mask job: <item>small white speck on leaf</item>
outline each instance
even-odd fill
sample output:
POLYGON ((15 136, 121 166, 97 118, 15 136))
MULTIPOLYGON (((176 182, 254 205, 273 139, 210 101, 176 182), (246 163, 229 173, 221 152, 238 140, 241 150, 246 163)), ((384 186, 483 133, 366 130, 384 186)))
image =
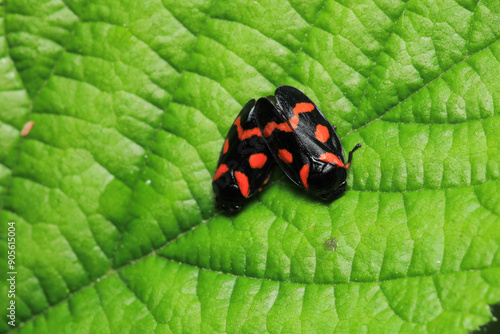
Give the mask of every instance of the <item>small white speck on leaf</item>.
POLYGON ((330 251, 335 251, 337 249, 338 243, 336 239, 334 238, 330 239, 328 239, 324 244, 324 249, 330 251))
POLYGON ((148 185, 151 184, 151 180, 146 180, 146 182, 144 182, 148 185))

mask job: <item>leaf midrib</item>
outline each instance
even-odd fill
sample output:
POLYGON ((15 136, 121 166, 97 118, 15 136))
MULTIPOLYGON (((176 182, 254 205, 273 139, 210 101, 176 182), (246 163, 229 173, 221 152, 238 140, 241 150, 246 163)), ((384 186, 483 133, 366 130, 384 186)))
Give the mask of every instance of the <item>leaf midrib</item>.
MULTIPOLYGON (((126 288, 142 303, 144 303, 126 283, 120 274, 121 271, 136 264, 136 263, 153 256, 157 256, 167 261, 196 269, 200 271, 205 271, 212 272, 223 275, 229 275, 235 278, 240 278, 271 282, 279 284, 290 284, 304 286, 326 286, 330 287, 371 284, 381 286, 383 283, 399 281, 410 279, 433 278, 443 275, 453 275, 465 273, 472 273, 481 272, 485 270, 491 270, 500 269, 500 266, 488 266, 488 267, 447 272, 438 272, 426 275, 418 275, 371 281, 353 281, 337 283, 305 283, 286 280, 277 280, 266 278, 262 278, 245 275, 240 275, 223 272, 201 267, 167 258, 156 253, 165 247, 170 243, 168 243, 144 256, 128 263, 117 269, 113 269, 95 280, 81 287, 59 301, 51 305, 42 311, 34 315, 19 324, 20 329, 27 323, 33 321, 47 313, 51 310, 68 301, 74 296, 88 288, 95 286, 98 283, 111 276, 116 274, 123 283, 126 288)), ((13 333, 16 329, 12 329, 6 333, 13 333)))

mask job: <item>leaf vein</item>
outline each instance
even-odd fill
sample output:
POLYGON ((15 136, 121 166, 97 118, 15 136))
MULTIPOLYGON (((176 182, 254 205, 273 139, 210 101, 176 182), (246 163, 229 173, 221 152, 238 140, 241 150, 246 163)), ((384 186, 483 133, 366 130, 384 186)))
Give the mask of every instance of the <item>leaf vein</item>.
POLYGON ((353 133, 357 132, 361 129, 366 127, 375 122, 380 120, 383 117, 389 112, 404 103, 418 93, 427 87, 447 73, 457 66, 466 61, 470 58, 479 53, 489 48, 499 41, 499 38, 488 45, 472 54, 471 54, 455 64, 427 83, 408 96, 391 107, 376 118, 357 128, 354 128, 348 132, 343 136, 342 136, 341 140, 353 133))

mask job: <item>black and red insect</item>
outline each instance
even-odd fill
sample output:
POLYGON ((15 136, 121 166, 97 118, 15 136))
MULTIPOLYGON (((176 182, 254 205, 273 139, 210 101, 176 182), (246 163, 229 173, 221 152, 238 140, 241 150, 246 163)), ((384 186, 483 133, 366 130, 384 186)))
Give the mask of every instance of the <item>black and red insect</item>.
POLYGON ((275 164, 273 157, 268 148, 257 124, 256 115, 256 105, 255 100, 251 100, 243 107, 230 129, 223 145, 214 178, 212 184, 216 199, 217 204, 225 210, 234 211, 238 210, 252 195, 261 190, 262 186, 268 182, 275 164))
POLYGON ((252 195, 261 190, 268 181, 276 162, 290 179, 309 193, 325 200, 331 200, 341 195, 346 189, 347 170, 351 165, 353 152, 362 146, 358 143, 349 153, 348 161, 346 165, 342 145, 335 131, 318 107, 301 91, 291 86, 281 86, 275 90, 275 96, 250 101, 243 107, 231 128, 224 143, 213 181, 213 187, 218 205, 225 209, 232 211, 238 210, 252 195))
POLYGON ((268 146, 278 164, 287 176, 296 184, 304 188, 308 193, 326 200, 331 200, 341 195, 346 189, 347 170, 351 165, 353 152, 362 146, 358 143, 349 153, 349 157, 346 165, 342 145, 333 127, 320 110, 306 95, 296 88, 289 86, 281 86, 275 90, 275 99, 263 98, 258 100, 256 106, 257 122, 262 132, 268 146))

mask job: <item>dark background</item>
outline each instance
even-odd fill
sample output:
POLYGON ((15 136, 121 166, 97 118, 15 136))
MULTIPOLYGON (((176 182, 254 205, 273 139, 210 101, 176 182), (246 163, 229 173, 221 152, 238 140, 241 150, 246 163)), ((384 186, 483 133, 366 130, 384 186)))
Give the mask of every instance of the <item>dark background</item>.
POLYGON ((500 317, 500 303, 491 306, 492 313, 496 320, 492 321, 487 324, 483 326, 478 330, 473 332, 473 334, 500 334, 500 323, 498 320, 500 317))

